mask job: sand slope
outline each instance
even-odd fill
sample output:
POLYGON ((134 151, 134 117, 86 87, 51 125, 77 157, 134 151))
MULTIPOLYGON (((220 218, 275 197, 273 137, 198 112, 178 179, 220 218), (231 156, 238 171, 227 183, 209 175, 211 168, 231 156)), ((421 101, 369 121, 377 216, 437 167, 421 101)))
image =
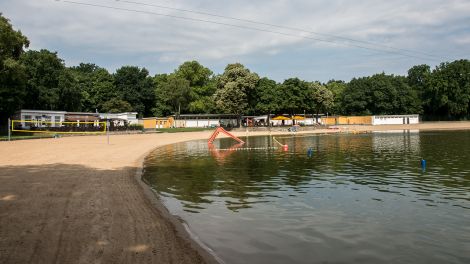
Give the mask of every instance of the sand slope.
POLYGON ((179 235, 173 224, 164 217, 164 211, 158 210, 144 194, 134 175, 139 165, 139 159, 147 152, 160 145, 191 139, 208 137, 209 132, 199 133, 145 135, 111 136, 111 145, 107 145, 105 137, 99 136, 8 142, 0 142, 0 263, 200 263, 205 262, 194 246, 183 235, 179 235))

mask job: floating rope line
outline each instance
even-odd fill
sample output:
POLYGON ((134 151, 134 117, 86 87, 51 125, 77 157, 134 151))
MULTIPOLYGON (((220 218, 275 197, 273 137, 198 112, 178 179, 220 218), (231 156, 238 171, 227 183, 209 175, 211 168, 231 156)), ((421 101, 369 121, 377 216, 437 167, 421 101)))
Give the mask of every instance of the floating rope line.
POLYGON ((279 142, 274 136, 273 138, 274 142, 278 144, 282 147, 285 146, 279 142))
POLYGON ((254 148, 235 148, 219 149, 215 149, 213 150, 220 151, 235 151, 252 150, 274 150, 279 148, 277 147, 256 147, 254 148))

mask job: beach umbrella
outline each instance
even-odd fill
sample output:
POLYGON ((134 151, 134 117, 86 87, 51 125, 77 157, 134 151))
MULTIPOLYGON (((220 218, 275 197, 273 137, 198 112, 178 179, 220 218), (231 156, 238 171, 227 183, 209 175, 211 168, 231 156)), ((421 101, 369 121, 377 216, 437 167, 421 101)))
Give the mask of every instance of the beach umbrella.
POLYGON ((291 120, 291 118, 283 116, 277 116, 271 119, 272 120, 291 120))
POLYGON ((292 119, 295 120, 305 120, 305 117, 301 116, 293 116, 292 119))

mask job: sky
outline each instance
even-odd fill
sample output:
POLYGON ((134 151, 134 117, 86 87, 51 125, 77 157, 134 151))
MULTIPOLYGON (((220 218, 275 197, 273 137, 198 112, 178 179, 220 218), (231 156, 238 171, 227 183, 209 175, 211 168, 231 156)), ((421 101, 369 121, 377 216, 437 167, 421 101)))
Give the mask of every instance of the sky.
POLYGON ((172 72, 184 61, 196 60, 217 74, 222 73, 227 64, 238 62, 260 75, 281 82, 287 78, 296 77, 309 81, 327 82, 332 79, 348 81, 355 77, 361 77, 383 72, 390 74, 406 75, 408 69, 415 65, 426 64, 433 68, 443 62, 470 58, 470 1, 466 0, 359 0, 355 1, 339 0, 179 0, 65 0, 0 0, 0 12, 9 19, 13 26, 27 36, 31 42, 30 49, 46 49, 57 52, 67 66, 74 66, 80 63, 94 63, 113 72, 122 66, 129 65, 144 67, 153 75, 172 72))

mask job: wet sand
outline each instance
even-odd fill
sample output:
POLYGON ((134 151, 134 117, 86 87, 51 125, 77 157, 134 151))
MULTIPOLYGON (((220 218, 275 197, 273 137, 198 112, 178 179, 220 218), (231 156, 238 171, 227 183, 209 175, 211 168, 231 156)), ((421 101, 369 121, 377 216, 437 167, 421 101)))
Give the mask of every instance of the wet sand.
MULTIPOLYGON (((112 135, 108 146, 105 136, 87 136, 5 142, 0 142, 0 263, 214 263, 215 259, 189 237, 184 228, 163 206, 139 179, 143 158, 156 147, 194 139, 207 139, 212 131, 187 133, 156 134, 112 135)), ((325 133, 409 129, 433 130, 446 129, 470 129, 470 122, 438 122, 415 125, 359 126, 339 126, 339 129, 321 129, 298 133, 325 133)), ((250 132, 249 136, 269 134, 264 132, 250 132)), ((247 132, 237 132, 236 135, 245 136, 247 132)), ((272 135, 282 134, 287 132, 276 132, 272 135)))

